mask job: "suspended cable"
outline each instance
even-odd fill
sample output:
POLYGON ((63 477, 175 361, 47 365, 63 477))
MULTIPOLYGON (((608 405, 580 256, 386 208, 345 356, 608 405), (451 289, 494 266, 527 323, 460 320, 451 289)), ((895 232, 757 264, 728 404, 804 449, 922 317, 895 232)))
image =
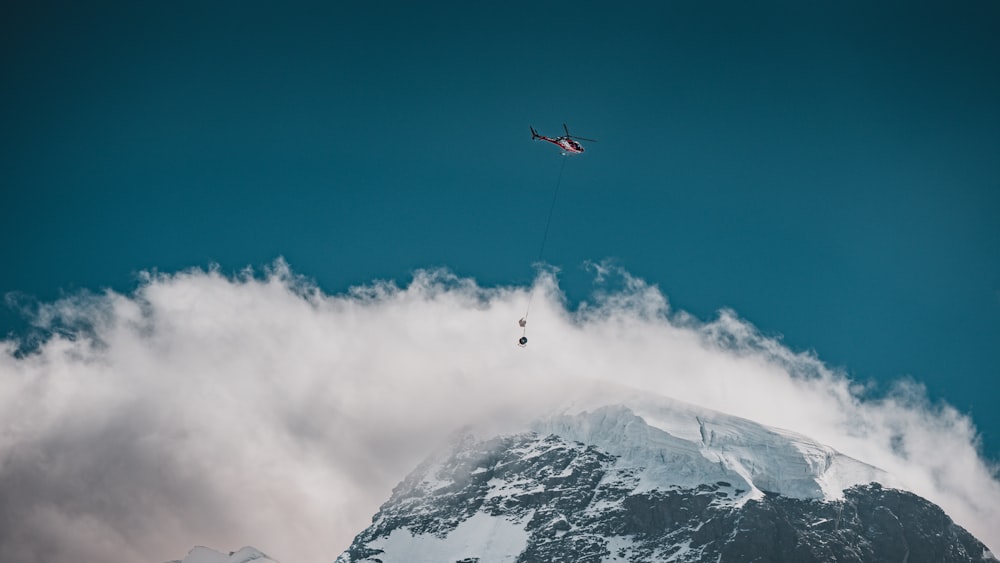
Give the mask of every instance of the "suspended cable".
POLYGON ((558 196, 565 165, 567 159, 565 153, 563 155, 559 173, 557 179, 556 186, 554 191, 547 218, 539 254, 537 261, 540 263, 543 257, 552 218, 558 196))

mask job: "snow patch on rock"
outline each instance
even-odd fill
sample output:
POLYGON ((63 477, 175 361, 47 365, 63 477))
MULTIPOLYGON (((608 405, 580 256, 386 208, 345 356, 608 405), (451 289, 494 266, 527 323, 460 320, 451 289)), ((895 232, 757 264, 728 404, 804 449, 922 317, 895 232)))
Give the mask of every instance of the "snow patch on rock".
POLYGON ((523 523, 511 521, 503 517, 489 515, 483 512, 477 512, 443 537, 430 534, 413 534, 406 528, 395 529, 387 538, 380 538, 370 544, 370 548, 383 551, 376 557, 383 563, 435 563, 475 559, 485 553, 491 554, 491 560, 498 563, 513 562, 527 546, 529 537, 523 523))

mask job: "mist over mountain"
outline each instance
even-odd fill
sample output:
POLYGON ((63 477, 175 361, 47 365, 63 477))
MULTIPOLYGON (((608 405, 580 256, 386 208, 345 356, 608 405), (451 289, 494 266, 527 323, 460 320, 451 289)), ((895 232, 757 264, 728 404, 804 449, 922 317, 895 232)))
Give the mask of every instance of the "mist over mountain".
POLYGON ((261 563, 278 563, 266 555, 253 547, 246 546, 236 551, 225 553, 219 552, 203 546, 199 546, 192 549, 184 559, 180 560, 175 560, 167 563, 248 563, 252 562, 261 563))
POLYGON ((877 393, 809 353, 793 351, 728 310, 704 321, 672 308, 658 288, 618 270, 604 269, 594 298, 569 311, 554 272, 543 271, 532 287, 485 287, 444 270, 418 271, 407 285, 376 281, 340 295, 328 295, 280 261, 266 271, 226 275, 216 269, 145 274, 133 293, 72 294, 31 311, 35 338, 2 340, 0 371, 0 560, 15 562, 125 563, 175 560, 196 545, 218 547, 251 545, 285 562, 330 562, 364 530, 391 490, 459 426, 473 425, 481 439, 532 432, 594 443, 602 455, 640 470, 638 482, 684 488, 730 483, 724 492, 761 503, 774 491, 801 502, 828 501, 839 488, 874 480, 924 497, 990 547, 1000 542, 1000 487, 991 464, 981 456, 972 419, 947 404, 930 402, 921 385, 909 380, 877 393), (574 417, 622 404, 645 424, 598 425, 574 417), (528 297, 532 300, 528 348, 515 346, 528 297), (643 427, 647 447, 619 450, 643 427), (674 405, 665 409, 644 403, 644 397, 671 397, 674 405), (666 465, 653 465, 662 449, 666 465))

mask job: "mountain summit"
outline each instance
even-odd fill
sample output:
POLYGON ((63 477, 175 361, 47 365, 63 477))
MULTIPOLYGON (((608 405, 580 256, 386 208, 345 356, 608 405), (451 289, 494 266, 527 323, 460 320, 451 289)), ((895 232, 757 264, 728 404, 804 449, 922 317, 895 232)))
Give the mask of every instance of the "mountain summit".
POLYGON ((955 523, 938 507, 916 495, 891 488, 891 475, 800 435, 663 398, 632 397, 625 402, 600 406, 578 405, 548 419, 537 421, 525 432, 480 439, 471 430, 457 434, 451 443, 425 461, 395 488, 392 495, 336 563, 608 562, 700 561, 849 562, 890 561, 924 562, 997 561, 984 545, 955 523))

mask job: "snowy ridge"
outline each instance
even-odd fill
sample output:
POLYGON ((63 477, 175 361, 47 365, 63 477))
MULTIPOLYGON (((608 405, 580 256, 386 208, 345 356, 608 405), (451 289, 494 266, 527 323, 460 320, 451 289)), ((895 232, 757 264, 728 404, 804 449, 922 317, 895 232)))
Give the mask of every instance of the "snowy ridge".
POLYGON ((887 473, 794 432, 768 427, 752 421, 666 398, 625 394, 621 403, 594 407, 593 403, 581 402, 564 409, 561 415, 535 423, 532 429, 540 433, 550 433, 594 446, 620 457, 619 465, 643 468, 642 490, 695 486, 720 481, 732 482, 748 492, 743 501, 773 493, 792 498, 834 500, 843 498, 843 490, 855 485, 875 482, 892 487, 895 483, 887 473))

